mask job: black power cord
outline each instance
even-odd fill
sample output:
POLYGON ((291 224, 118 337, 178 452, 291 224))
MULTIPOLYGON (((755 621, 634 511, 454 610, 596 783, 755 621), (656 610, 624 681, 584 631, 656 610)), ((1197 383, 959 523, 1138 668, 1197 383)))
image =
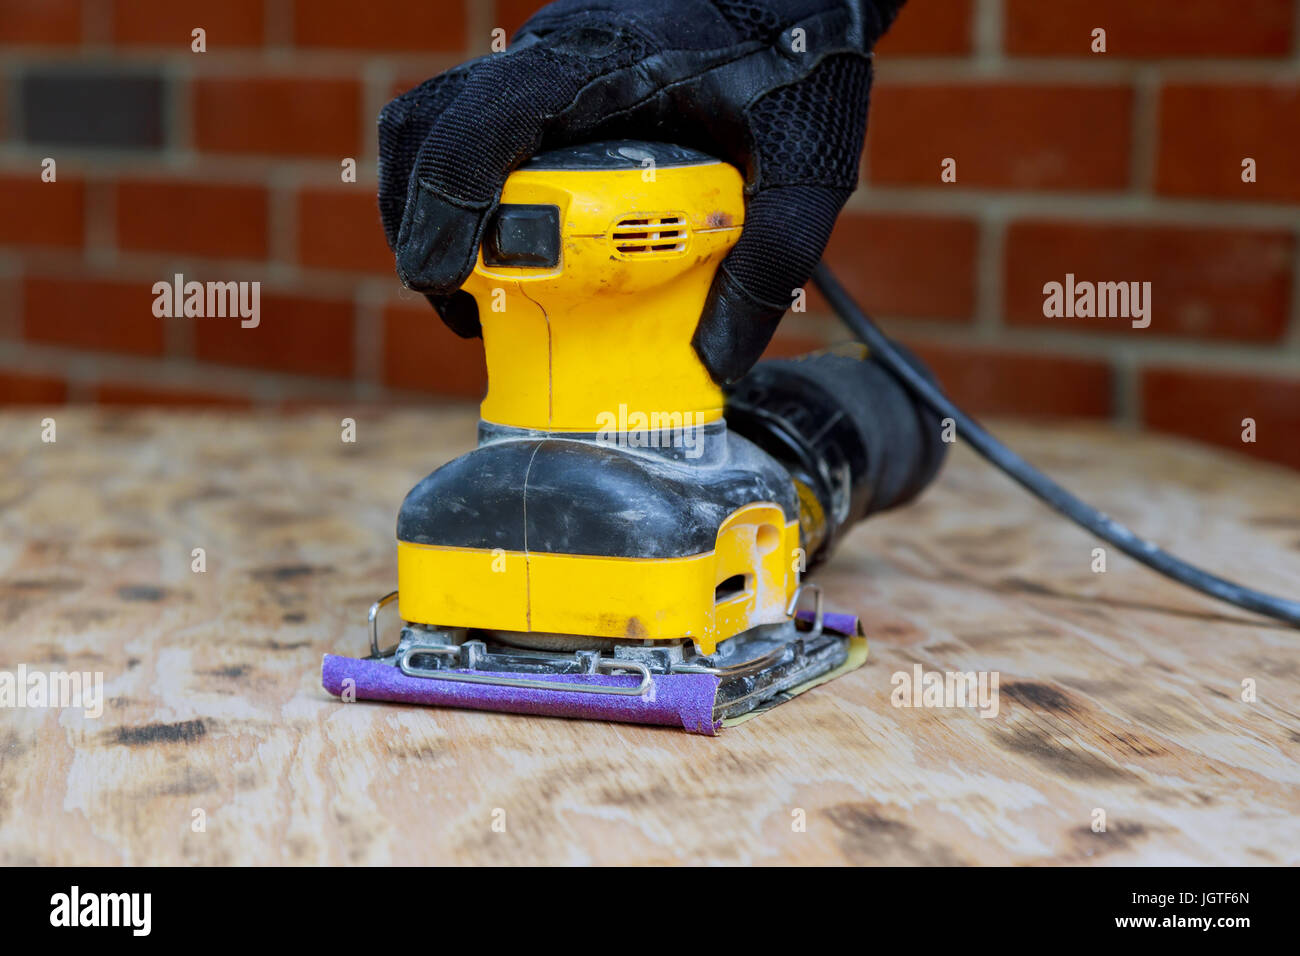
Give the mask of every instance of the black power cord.
POLYGON ((950 401, 941 391, 913 368, 844 289, 824 262, 818 265, 813 276, 816 285, 851 331, 868 347, 870 354, 937 415, 952 419, 960 436, 979 454, 1056 511, 1143 564, 1184 585, 1228 603, 1300 627, 1300 603, 1247 588, 1197 568, 1168 553, 1073 495, 1013 452, 950 401))

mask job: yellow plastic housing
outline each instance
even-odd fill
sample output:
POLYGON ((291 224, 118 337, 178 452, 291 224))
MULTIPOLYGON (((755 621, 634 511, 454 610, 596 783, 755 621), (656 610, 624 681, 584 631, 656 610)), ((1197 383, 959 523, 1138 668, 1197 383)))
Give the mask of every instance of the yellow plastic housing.
POLYGON ((713 653, 718 643, 756 625, 781 622, 798 581, 799 531, 797 522, 786 523, 778 506, 759 502, 734 511, 720 529, 714 551, 664 560, 438 547, 398 541, 399 610, 405 620, 433 625, 474 627, 503 631, 572 634, 628 640, 693 639, 703 653, 713 653), (740 574, 744 579, 744 588, 717 601, 716 586, 740 574))
POLYGON ((520 170, 510 176, 503 192, 502 203, 555 205, 560 209, 561 255, 556 268, 486 267, 480 251, 475 269, 463 287, 477 299, 488 367, 489 389, 480 409, 483 420, 498 424, 550 431, 599 431, 623 406, 648 416, 680 414, 687 423, 702 424, 721 417, 723 398, 690 344, 717 265, 739 237, 745 217, 741 176, 733 166, 717 162, 693 166, 622 170, 520 170))
MULTIPOLYGON (((489 423, 550 432, 609 432, 660 420, 695 427, 721 418, 724 397, 694 352, 692 338, 717 266, 739 237, 744 221, 743 184, 738 170, 719 161, 653 170, 520 170, 507 180, 501 203, 558 206, 562 252, 555 268, 486 267, 481 254, 465 287, 477 300, 490 381, 480 416, 489 423)), ((433 625, 637 640, 693 639, 703 653, 712 653, 720 642, 757 625, 781 622, 799 579, 800 530, 775 503, 759 501, 738 508, 722 523, 711 551, 659 559, 470 549, 398 541, 400 614, 408 621, 433 625), (738 576, 744 586, 719 592, 718 586, 738 576)))

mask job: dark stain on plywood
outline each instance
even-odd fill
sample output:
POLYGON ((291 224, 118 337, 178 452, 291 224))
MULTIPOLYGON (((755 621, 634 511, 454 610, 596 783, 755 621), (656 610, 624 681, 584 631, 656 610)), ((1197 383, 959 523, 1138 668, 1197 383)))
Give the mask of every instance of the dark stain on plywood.
POLYGON ((118 728, 116 732, 116 742, 127 746, 142 746, 163 743, 192 742, 200 740, 209 732, 203 719, 198 719, 169 724, 158 723, 140 726, 118 728))

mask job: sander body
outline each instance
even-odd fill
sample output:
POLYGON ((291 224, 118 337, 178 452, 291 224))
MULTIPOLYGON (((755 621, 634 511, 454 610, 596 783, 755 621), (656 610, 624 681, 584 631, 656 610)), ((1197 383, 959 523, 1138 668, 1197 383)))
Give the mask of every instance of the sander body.
POLYGON ((467 708, 672 725, 703 734, 768 708, 865 660, 865 641, 855 617, 825 610, 819 590, 802 578, 861 517, 913 499, 935 476, 945 453, 937 422, 860 349, 764 362, 727 390, 712 381, 691 342, 715 272, 744 229, 744 186, 736 168, 694 150, 661 143, 617 140, 542 153, 510 175, 464 288, 477 302, 490 383, 479 412, 478 447, 435 470, 409 491, 397 521, 398 588, 370 608, 371 652, 366 660, 326 656, 323 683, 335 694, 467 708), (379 648, 380 610, 395 602, 404 624, 396 647, 379 648))

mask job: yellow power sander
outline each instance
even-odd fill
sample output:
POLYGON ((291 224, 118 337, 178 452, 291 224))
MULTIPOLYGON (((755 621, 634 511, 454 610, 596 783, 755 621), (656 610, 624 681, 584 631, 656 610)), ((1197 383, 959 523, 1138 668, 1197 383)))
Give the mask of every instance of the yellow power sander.
POLYGON ((743 183, 736 168, 692 149, 660 143, 621 141, 583 145, 540 154, 510 175, 465 289, 477 299, 489 377, 475 449, 435 470, 407 494, 397 522, 398 588, 371 607, 369 658, 325 657, 323 685, 337 696, 677 726, 704 734, 761 711, 864 661, 867 647, 855 617, 826 610, 815 586, 801 579, 857 520, 911 500, 935 477, 945 455, 937 418, 860 348, 764 362, 726 391, 712 380, 690 343, 716 270, 744 227, 743 183), (395 600, 404 623, 397 646, 380 649, 379 611, 395 600))

